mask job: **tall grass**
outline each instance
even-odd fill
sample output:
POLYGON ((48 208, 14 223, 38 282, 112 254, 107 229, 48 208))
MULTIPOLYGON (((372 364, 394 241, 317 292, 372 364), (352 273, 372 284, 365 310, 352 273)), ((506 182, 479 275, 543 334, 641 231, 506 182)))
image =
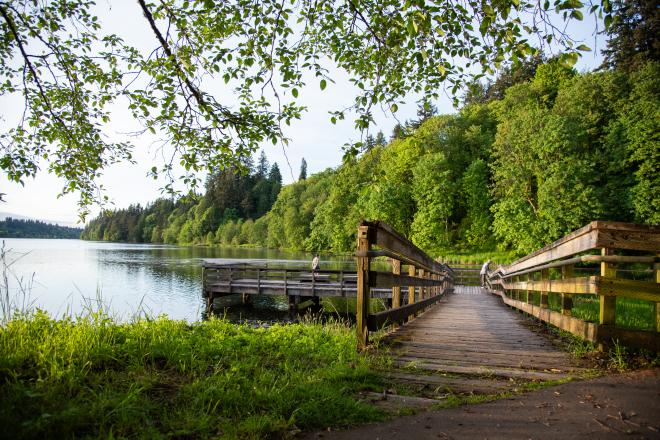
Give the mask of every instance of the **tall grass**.
POLYGON ((282 435, 294 429, 346 425, 384 419, 383 412, 354 400, 354 394, 363 389, 380 389, 381 385, 374 371, 378 359, 356 352, 353 331, 342 323, 275 325, 268 328, 255 328, 218 319, 192 324, 163 317, 120 323, 100 312, 56 321, 41 311, 15 316, 0 328, 0 425, 4 427, 0 437, 19 438, 129 437, 262 438, 271 435, 282 435))
POLYGON ((88 300, 82 314, 55 319, 45 312, 33 309, 29 301, 30 283, 13 276, 4 245, 0 250, 0 419, 0 439, 100 438, 247 438, 284 437, 298 429, 349 425, 385 419, 385 413, 354 398, 360 390, 383 390, 376 371, 383 361, 374 355, 356 352, 354 330, 343 321, 333 320, 322 323, 307 318, 303 323, 256 328, 215 318, 192 324, 163 317, 151 317, 140 307, 129 322, 117 319, 108 312, 100 295, 88 300))

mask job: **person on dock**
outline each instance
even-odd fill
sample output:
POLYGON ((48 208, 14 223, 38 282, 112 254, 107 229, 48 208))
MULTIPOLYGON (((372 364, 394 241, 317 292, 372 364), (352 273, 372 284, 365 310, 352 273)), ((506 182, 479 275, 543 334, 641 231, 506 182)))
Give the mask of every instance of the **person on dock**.
POLYGON ((313 277, 315 281, 317 278, 317 274, 319 270, 320 265, 320 261, 318 253, 317 255, 316 253, 312 261, 312 267, 313 277))
POLYGON ((484 263, 481 269, 480 274, 481 287, 486 287, 486 278, 488 271, 489 266, 492 260, 488 260, 488 261, 484 263))

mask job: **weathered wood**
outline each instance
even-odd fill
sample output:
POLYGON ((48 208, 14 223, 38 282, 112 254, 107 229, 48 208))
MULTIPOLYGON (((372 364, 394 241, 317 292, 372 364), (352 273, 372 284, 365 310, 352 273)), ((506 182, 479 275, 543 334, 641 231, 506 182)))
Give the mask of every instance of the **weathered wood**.
POLYGON ((442 281, 438 281, 430 279, 425 275, 423 270, 420 270, 420 276, 398 275, 389 273, 374 271, 370 272, 370 287, 390 288, 403 285, 428 287, 440 285, 442 281))
POLYGON ((581 277, 556 280, 544 280, 513 282, 503 282, 505 289, 516 289, 540 292, 562 293, 581 294, 597 294, 597 281, 599 277, 594 276, 588 277, 581 277))
MULTIPOLYGON (((368 319, 370 308, 370 257, 357 257, 357 300, 356 313, 358 348, 365 348, 368 344, 368 319)), ((357 250, 366 252, 370 250, 371 246, 372 227, 368 226, 360 226, 358 230, 358 239, 357 250)))
MULTIPOLYGON (((562 291, 561 296, 561 313, 564 315, 571 315, 572 313, 573 303, 571 295, 570 295, 562 291)), ((562 266, 562 279, 568 279, 573 278, 574 274, 574 266, 572 265, 562 266)))
POLYGON ((372 331, 377 330, 386 325, 393 324, 403 324, 408 318, 408 317, 433 304, 441 299, 443 295, 437 295, 423 299, 415 303, 406 305, 401 307, 373 314, 368 316, 368 329, 372 331))
MULTIPOLYGON (((400 285, 395 285, 397 286, 392 286, 392 308, 397 308, 401 306, 401 289, 400 285)), ((401 272, 401 261, 396 259, 392 259, 392 274, 395 276, 400 276, 401 272)))
MULTIPOLYGON (((655 321, 656 327, 655 325, 656 332, 660 332, 660 301, 654 301, 654 311, 655 321)), ((660 284, 660 262, 656 262, 654 265, 654 269, 655 281, 656 283, 660 284)), ((660 257, 660 254, 657 254, 657 257, 660 257)))
MULTIPOLYGON (((409 285, 408 290, 408 304, 414 304, 416 300, 415 299, 415 286, 411 285, 409 285)), ((408 273, 409 277, 414 277, 416 273, 416 269, 414 265, 409 265, 408 268, 408 273)), ((412 319, 415 315, 411 313, 408 318, 408 319, 412 319)))
POLYGON ((506 272, 511 273, 536 266, 597 248, 609 248, 618 249, 641 250, 656 252, 660 249, 660 226, 652 226, 613 222, 594 221, 549 245, 518 260, 506 267, 506 272))
MULTIPOLYGON (((542 290, 540 294, 540 307, 543 308, 548 308, 549 304, 548 299, 548 291, 544 291, 542 290)), ((549 279, 549 269, 543 269, 541 272, 541 280, 544 281, 548 281, 549 279)))
POLYGON ((407 239, 397 232, 384 222, 377 221, 375 222, 362 222, 362 226, 370 226, 374 235, 374 244, 381 247, 389 250, 401 256, 417 262, 437 272, 444 272, 445 266, 435 261, 429 257, 420 249, 407 239))
MULTIPOLYGON (((600 309, 599 314, 599 321, 601 325, 615 325, 616 301, 616 296, 609 296, 601 295, 599 298, 600 309)), ((616 268, 612 263, 602 262, 600 266, 600 275, 603 277, 616 278, 616 268)), ((601 248, 601 255, 606 256, 611 254, 612 250, 608 248, 601 248)))
POLYGON ((597 277, 596 282, 596 290, 601 297, 607 297, 611 298, 618 297, 624 297, 652 302, 656 302, 660 301, 660 285, 654 282, 648 281, 642 281, 614 278, 597 277))

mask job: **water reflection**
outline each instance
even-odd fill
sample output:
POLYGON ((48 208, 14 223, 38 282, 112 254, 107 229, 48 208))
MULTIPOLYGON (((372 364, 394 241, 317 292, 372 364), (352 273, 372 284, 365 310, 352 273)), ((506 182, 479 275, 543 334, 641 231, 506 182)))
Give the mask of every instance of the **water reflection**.
MULTIPOLYGON (((91 242, 71 240, 5 239, 8 263, 12 261, 10 282, 12 295, 18 295, 20 280, 24 283, 33 276, 35 280, 29 293, 34 305, 56 316, 66 313, 79 313, 98 298, 120 318, 127 319, 142 310, 151 315, 166 314, 170 317, 192 321, 200 319, 204 310, 202 298, 201 264, 204 259, 234 260, 238 259, 269 260, 271 264, 291 266, 309 265, 313 256, 305 253, 258 249, 187 247, 91 242)), ((250 307, 230 307, 226 312, 229 319, 279 319, 288 314, 286 299, 275 297, 256 297, 250 307)), ((321 255, 323 269, 354 268, 353 258, 338 258, 321 255)))

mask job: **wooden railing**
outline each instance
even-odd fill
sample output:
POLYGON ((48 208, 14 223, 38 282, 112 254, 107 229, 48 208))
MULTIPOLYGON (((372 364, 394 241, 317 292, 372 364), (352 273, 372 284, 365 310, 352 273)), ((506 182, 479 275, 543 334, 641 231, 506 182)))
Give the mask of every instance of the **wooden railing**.
POLYGON ((404 237, 383 222, 362 222, 358 229, 357 248, 357 328, 358 346, 363 349, 368 343, 368 333, 389 324, 400 324, 412 318, 423 309, 433 304, 445 293, 453 288, 453 277, 451 269, 446 265, 435 261, 404 237), (370 314, 370 301, 372 288, 392 288, 391 310, 370 314), (371 270, 372 258, 389 257, 391 262, 391 273, 371 270), (402 305, 401 287, 408 288, 407 304, 402 305), (402 275, 402 265, 407 265, 407 275, 402 275))
POLYGON ((487 275, 487 281, 492 292, 501 295, 505 303, 585 339, 603 345, 611 344, 614 339, 627 346, 660 350, 660 239, 660 227, 613 222, 595 221, 557 241, 507 266, 501 266, 487 275), (616 327, 616 307, 618 298, 630 298, 652 303, 655 328, 650 331, 616 327), (596 295, 599 303, 598 323, 584 321, 572 316, 573 298, 577 295, 596 295), (549 310, 549 295, 558 295, 559 311, 549 310), (633 274, 646 279, 630 279, 633 274))

